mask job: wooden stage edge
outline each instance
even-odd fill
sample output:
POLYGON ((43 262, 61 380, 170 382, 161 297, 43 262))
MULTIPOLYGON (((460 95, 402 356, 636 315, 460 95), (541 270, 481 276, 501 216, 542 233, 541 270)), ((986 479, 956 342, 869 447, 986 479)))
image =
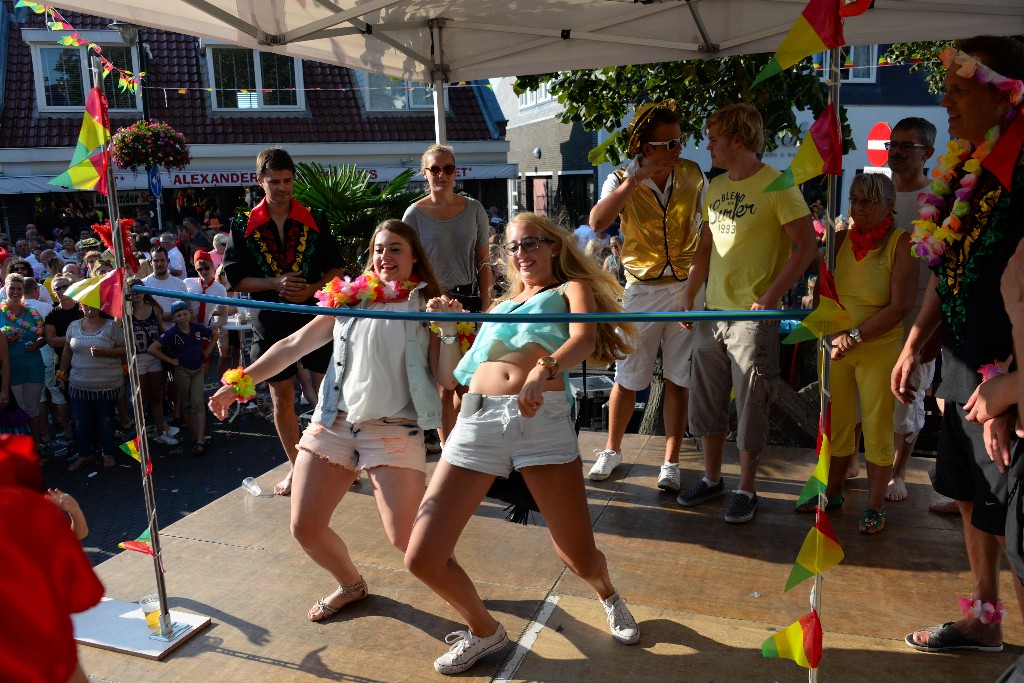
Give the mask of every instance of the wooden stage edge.
MULTIPOLYGON (((507 523, 500 506, 486 501, 467 526, 455 551, 489 608, 517 644, 480 662, 458 678, 473 681, 726 681, 807 681, 807 672, 792 661, 762 658, 761 642, 808 613, 810 581, 782 591, 814 516, 793 512, 794 499, 816 464, 811 449, 768 448, 759 466, 757 516, 749 524, 729 525, 722 519, 731 494, 687 509, 656 487, 665 439, 627 434, 622 465, 604 482, 585 480, 605 434, 581 432, 581 466, 598 545, 608 559, 612 579, 641 626, 639 645, 623 647, 608 634, 605 616, 590 586, 568 571, 555 553, 541 518, 529 527, 507 523)), ((331 521, 369 585, 370 597, 348 607, 326 623, 309 623, 306 610, 335 587, 330 577, 303 553, 289 532, 289 500, 265 493, 255 498, 240 488, 161 531, 169 606, 175 615, 200 614, 211 622, 159 661, 92 647, 78 648, 84 671, 97 681, 315 681, 375 682, 444 680, 430 665, 445 650, 444 635, 465 628, 456 612, 403 570, 402 555, 385 540, 370 483, 364 479, 346 495, 331 521)), ((911 650, 902 640, 909 631, 957 619, 957 597, 972 590, 959 518, 927 511, 938 498, 928 483, 928 460, 913 457, 908 474, 909 499, 888 505, 888 528, 869 538, 856 531, 866 500, 866 478, 848 481, 845 507, 829 514, 846 559, 824 574, 821 617, 825 636, 820 681, 993 681, 1023 652, 1024 634, 1009 568, 1004 566, 999 583, 1010 613, 1004 628, 1005 650, 997 654, 930 655, 911 650)), ((146 556, 126 551, 96 567, 110 597, 130 601, 153 591, 152 561, 146 556)), ((702 455, 689 440, 680 459, 684 488, 702 475, 702 455)), ((726 489, 738 482, 735 444, 728 444, 725 459, 726 489)), ((264 492, 281 478, 283 466, 259 478, 264 492)))

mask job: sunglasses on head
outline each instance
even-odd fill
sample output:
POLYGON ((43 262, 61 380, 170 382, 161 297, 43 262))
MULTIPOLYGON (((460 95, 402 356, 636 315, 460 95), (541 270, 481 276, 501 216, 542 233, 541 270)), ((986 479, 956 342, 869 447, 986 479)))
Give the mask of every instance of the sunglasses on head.
POLYGON ((648 142, 647 144, 654 146, 664 146, 669 152, 673 152, 682 147, 684 140, 684 135, 677 138, 662 142, 648 142))
POLYGON ((453 164, 447 164, 443 166, 433 165, 424 169, 434 176, 441 175, 442 171, 446 175, 451 175, 455 173, 457 167, 453 164))

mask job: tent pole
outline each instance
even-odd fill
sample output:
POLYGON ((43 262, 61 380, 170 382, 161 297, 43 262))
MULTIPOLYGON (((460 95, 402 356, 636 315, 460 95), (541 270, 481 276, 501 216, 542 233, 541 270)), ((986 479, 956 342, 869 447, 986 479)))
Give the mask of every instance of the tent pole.
POLYGON ((433 61, 431 72, 431 81, 434 93, 434 108, 435 140, 437 144, 447 144, 446 112, 446 88, 448 68, 444 65, 443 44, 443 33, 444 19, 434 19, 429 22, 431 34, 431 54, 433 61))
MULTIPOLYGON (((828 174, 826 205, 827 209, 825 262, 830 273, 834 270, 835 260, 835 225, 834 218, 837 214, 839 204, 838 189, 839 179, 836 175, 828 174)), ((819 343, 822 372, 820 380, 820 414, 822 420, 831 402, 830 375, 831 363, 831 347, 832 335, 823 335, 819 343)), ((841 48, 833 48, 830 52, 829 87, 829 100, 834 106, 837 116, 839 116, 841 71, 841 48)), ((811 597, 811 607, 821 616, 821 598, 822 574, 815 574, 811 597)), ((827 506, 827 497, 825 493, 820 493, 818 499, 819 510, 825 510, 827 506)), ((808 669, 808 683, 817 683, 817 668, 808 669)))
MULTIPOLYGON (((129 371, 129 384, 137 433, 139 437, 140 462, 154 568, 160 607, 161 638, 170 641, 174 634, 170 616, 162 565, 162 558, 155 504, 155 493, 151 476, 148 472, 150 462, 143 401, 137 365, 137 352, 132 321, 132 305, 129 293, 126 287, 121 296, 125 297, 121 321, 126 349, 126 360, 129 371)), ((113 168, 113 161, 110 157, 110 142, 105 150, 108 155, 107 172, 107 197, 115 264, 115 268, 123 274, 125 270, 124 244, 120 227, 117 199, 116 179, 113 168)), ((100 63, 97 57, 91 59, 91 71, 95 87, 103 87, 99 75, 100 63)))

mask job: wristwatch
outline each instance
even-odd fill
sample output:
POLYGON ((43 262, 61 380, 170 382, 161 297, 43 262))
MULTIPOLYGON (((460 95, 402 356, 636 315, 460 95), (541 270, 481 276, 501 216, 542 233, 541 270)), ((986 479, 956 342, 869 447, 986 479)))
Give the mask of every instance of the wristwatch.
POLYGON ((852 328, 848 333, 851 338, 858 344, 862 342, 862 336, 859 328, 852 328))
POLYGON ((560 365, 558 360, 551 356, 545 356, 537 360, 537 365, 546 368, 549 373, 548 379, 553 379, 557 376, 560 365))
POLYGON ((441 342, 446 345, 453 345, 458 339, 458 334, 449 336, 440 333, 439 337, 441 342))

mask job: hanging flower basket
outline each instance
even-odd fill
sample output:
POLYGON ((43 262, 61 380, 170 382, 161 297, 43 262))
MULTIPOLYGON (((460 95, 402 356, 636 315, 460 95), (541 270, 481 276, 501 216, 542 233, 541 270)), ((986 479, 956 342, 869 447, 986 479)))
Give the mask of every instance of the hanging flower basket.
POLYGON ((111 150, 114 161, 122 168, 132 171, 152 166, 158 166, 169 169, 182 169, 190 164, 191 158, 188 142, 184 135, 163 122, 153 120, 141 121, 120 129, 111 137, 111 150))

